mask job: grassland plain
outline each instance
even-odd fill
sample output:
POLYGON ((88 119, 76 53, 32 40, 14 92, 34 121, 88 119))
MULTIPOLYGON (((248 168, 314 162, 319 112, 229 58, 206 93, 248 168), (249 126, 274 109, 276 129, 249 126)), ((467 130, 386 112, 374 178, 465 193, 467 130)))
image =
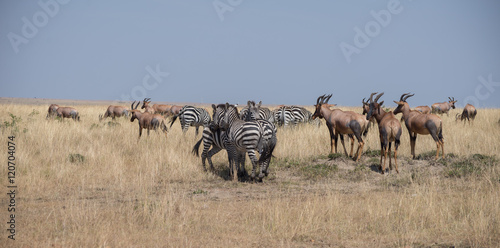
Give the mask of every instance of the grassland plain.
MULTIPOLYGON (((146 134, 137 142, 138 124, 125 119, 98 121, 98 115, 104 113, 107 106, 81 103, 75 107, 81 112, 81 122, 45 120, 49 101, 36 104, 2 103, 0 109, 1 138, 6 145, 8 135, 16 135, 16 182, 18 186, 16 217, 16 241, 7 240, 7 165, 0 168, 2 186, 0 208, 1 233, 0 246, 7 247, 246 247, 254 246, 273 247, 495 247, 500 246, 500 169, 498 156, 500 147, 500 109, 479 109, 475 123, 470 126, 455 122, 456 109, 443 117, 446 159, 434 160, 435 144, 430 136, 418 136, 416 150, 419 159, 410 159, 409 138, 405 126, 399 151, 400 173, 380 174, 377 169, 379 161, 379 141, 377 127, 372 128, 366 138, 365 152, 358 163, 343 155, 329 154, 328 132, 323 121, 320 127, 306 125, 278 130, 278 144, 270 168, 271 173, 261 184, 237 183, 227 180, 227 158, 225 150, 214 156, 215 173, 203 172, 200 159, 191 153, 194 144, 202 136, 195 137, 193 128, 183 135, 177 122, 169 131, 168 138, 159 133, 146 134)), ((7 161, 7 145, 0 152, 0 161, 7 161)), ((360 112, 361 108, 339 107, 360 112)))

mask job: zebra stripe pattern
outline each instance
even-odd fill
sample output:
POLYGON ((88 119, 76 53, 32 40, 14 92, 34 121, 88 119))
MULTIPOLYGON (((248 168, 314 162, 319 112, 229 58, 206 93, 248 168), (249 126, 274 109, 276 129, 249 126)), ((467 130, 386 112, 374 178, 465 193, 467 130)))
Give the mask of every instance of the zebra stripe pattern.
POLYGON ((272 123, 276 122, 275 121, 274 115, 270 109, 265 107, 261 107, 261 102, 258 102, 260 103, 256 105, 254 101, 248 101, 248 105, 240 111, 240 119, 243 120, 248 121, 252 120, 261 119, 267 120, 272 123))
POLYGON ((295 106, 282 106, 274 111, 274 116, 278 122, 276 122, 279 126, 283 126, 296 125, 300 123, 308 123, 312 121, 312 113, 304 108, 303 107, 295 106))
MULTIPOLYGON (((226 144, 228 140, 227 137, 226 132, 219 128, 217 128, 213 125, 204 127, 202 138, 197 142, 193 148, 192 152, 197 156, 199 156, 198 152, 200 144, 203 140, 203 150, 201 155, 203 168, 206 170, 205 164, 205 160, 208 159, 208 162, 212 171, 215 170, 212 162, 211 157, 219 152, 223 149, 226 149, 226 144), (213 148, 210 150, 211 146, 213 148)), ((216 105, 212 105, 214 115, 216 112, 216 105)), ((242 158, 243 167, 244 169, 244 162, 245 158, 243 153, 243 160, 242 158)), ((221 119, 222 117, 217 118, 215 116, 214 119, 221 119)), ((237 118, 237 116, 232 116, 232 118, 237 118)))
POLYGON ((253 167, 251 176, 251 180, 255 180, 256 168, 259 164, 259 176, 258 180, 262 181, 264 175, 268 175, 268 168, 277 140, 276 135, 277 131, 275 126, 267 120, 256 120, 246 122, 234 117, 239 115, 236 107, 232 105, 227 104, 225 105, 218 105, 214 114, 214 124, 226 131, 228 140, 226 147, 228 153, 230 168, 233 172, 233 180, 238 180, 237 176, 241 169, 239 167, 241 155, 247 152, 253 167), (258 160, 256 156, 257 151, 261 154, 258 160))
POLYGON ((197 108, 193 106, 186 105, 180 110, 178 115, 174 116, 171 122, 171 127, 178 116, 180 121, 182 130, 185 133, 191 125, 196 127, 195 135, 198 135, 199 126, 208 126, 211 120, 209 113, 205 109, 201 108, 197 108))

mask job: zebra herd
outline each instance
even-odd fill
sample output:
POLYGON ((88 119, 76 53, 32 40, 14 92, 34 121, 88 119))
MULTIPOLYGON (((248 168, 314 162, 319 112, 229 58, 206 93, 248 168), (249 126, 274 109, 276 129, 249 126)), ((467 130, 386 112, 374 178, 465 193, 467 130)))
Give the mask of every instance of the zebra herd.
MULTIPOLYGON (((281 113, 277 111, 272 111, 261 106, 261 102, 257 104, 251 100, 239 113, 236 105, 227 104, 212 105, 213 111, 213 118, 209 125, 204 125, 203 136, 194 146, 192 152, 199 157, 199 147, 203 141, 203 150, 201 154, 203 168, 206 170, 205 162, 207 159, 211 170, 215 170, 214 169, 211 157, 223 149, 227 150, 228 155, 230 176, 235 180, 241 179, 248 176, 245 167, 245 158, 247 152, 252 164, 252 172, 249 179, 261 181, 264 177, 268 175, 268 169, 274 148, 277 142, 277 129, 275 125, 276 121, 280 117, 277 113, 281 113), (259 168, 258 175, 256 175, 257 171, 257 165, 259 168), (257 160, 257 153, 261 156, 257 160)), ((297 111, 298 115, 303 120, 308 120, 312 114, 306 110, 304 111, 297 111)), ((292 119, 288 123, 299 123, 292 119)), ((292 113, 289 118, 296 118, 292 113)), ((191 108, 193 113, 196 108, 191 108)))
MULTIPOLYGON (((171 127, 177 118, 179 118, 183 132, 186 132, 190 125, 196 127, 196 136, 200 125, 204 127, 202 137, 194 146, 192 152, 199 157, 199 148, 203 141, 203 149, 201 156, 203 168, 206 170, 205 162, 207 159, 211 170, 215 170, 211 158, 222 150, 227 150, 228 155, 230 176, 234 180, 238 180, 248 176, 244 165, 247 152, 252 164, 252 172, 250 176, 250 180, 255 180, 262 181, 263 177, 268 176, 268 169, 274 148, 277 142, 276 134, 277 130, 276 126, 294 126, 300 123, 308 123, 312 122, 312 113, 302 107, 294 106, 286 106, 282 105, 272 111, 268 108, 261 106, 262 102, 257 104, 253 101, 248 101, 247 105, 239 112, 236 105, 227 104, 212 105, 213 111, 212 119, 205 109, 192 106, 184 106, 180 111, 178 115, 174 116, 171 122, 171 127), (257 153, 261 156, 257 160, 257 153), (258 165, 259 171, 256 170, 258 165)), ((318 124, 320 120, 315 120, 318 124)))

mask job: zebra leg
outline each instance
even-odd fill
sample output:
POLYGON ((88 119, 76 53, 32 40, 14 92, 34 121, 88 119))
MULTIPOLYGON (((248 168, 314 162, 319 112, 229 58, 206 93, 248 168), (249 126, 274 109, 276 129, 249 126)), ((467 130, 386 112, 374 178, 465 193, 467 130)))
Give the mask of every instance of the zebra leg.
POLYGON ((244 152, 238 154, 238 159, 239 163, 238 168, 239 168, 238 172, 238 176, 244 179, 248 178, 248 174, 245 167, 246 153, 244 152))
MULTIPOLYGON (((216 154, 222 149, 216 146, 212 146, 214 147, 209 151, 208 152, 208 157, 207 155, 205 156, 208 160, 208 162, 212 171, 216 170, 215 169, 212 162, 211 157, 216 154)), ((202 160, 203 166, 205 166, 205 162, 203 158, 203 152, 202 155, 202 160)), ((205 150, 204 151, 205 153, 205 150)))
MULTIPOLYGON (((255 181, 256 173, 256 169, 258 162, 258 161, 255 155, 255 151, 253 150, 248 150, 248 155, 251 161, 252 165, 252 169, 251 180, 254 181, 255 181)), ((259 176, 260 178, 260 175, 259 176)))
POLYGON ((238 154, 235 146, 233 145, 229 145, 229 147, 227 147, 227 149, 229 164, 230 175, 233 179, 233 181, 238 181, 237 169, 238 159, 238 154))

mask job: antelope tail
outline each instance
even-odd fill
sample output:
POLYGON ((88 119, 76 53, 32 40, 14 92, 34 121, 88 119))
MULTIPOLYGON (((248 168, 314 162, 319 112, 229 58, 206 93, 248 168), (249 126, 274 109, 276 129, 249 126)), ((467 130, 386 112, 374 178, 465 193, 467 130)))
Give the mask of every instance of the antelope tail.
POLYGON ((162 119, 161 124, 160 126, 162 131, 166 133, 168 132, 168 130, 164 120, 163 121, 162 119))

